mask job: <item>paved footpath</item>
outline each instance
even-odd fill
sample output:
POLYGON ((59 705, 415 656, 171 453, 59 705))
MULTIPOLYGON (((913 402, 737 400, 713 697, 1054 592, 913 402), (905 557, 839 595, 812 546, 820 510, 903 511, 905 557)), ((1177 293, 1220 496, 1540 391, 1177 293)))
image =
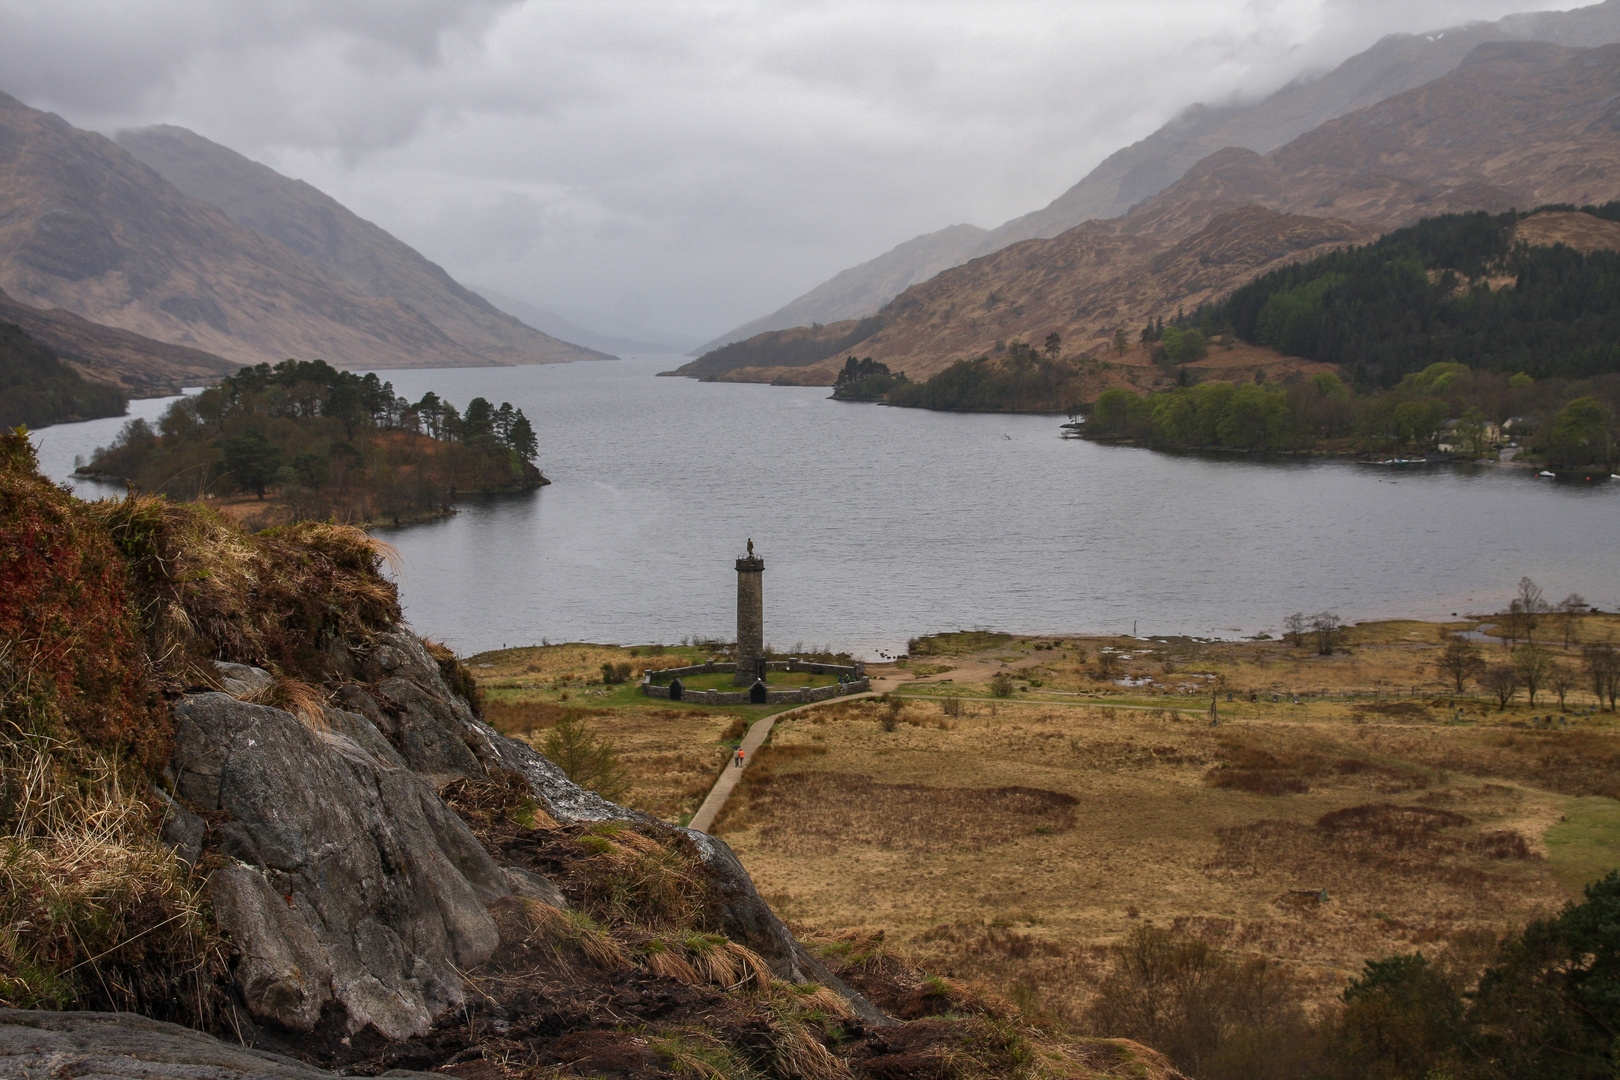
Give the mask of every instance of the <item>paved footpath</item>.
POLYGON ((744 767, 734 766, 734 753, 704 801, 700 806, 687 827, 695 831, 708 833, 730 794, 754 760, 755 754, 768 738, 777 720, 826 705, 881 696, 875 693, 862 693, 837 697, 787 710, 759 720, 751 725, 740 745, 744 755, 744 767))

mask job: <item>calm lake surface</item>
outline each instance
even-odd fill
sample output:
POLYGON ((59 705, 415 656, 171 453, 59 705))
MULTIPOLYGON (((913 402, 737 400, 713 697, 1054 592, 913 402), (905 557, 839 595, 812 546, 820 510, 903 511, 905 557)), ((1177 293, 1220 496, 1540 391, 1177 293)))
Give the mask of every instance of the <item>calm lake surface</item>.
MULTIPOLYGON (((1620 607, 1620 482, 1578 487, 1535 479, 1524 469, 1477 467, 1400 471, 1336 462, 1260 462, 1173 455, 1059 439, 1058 418, 944 414, 829 401, 826 388, 784 388, 651 377, 682 358, 648 358, 534 367, 380 372, 412 401, 430 388, 462 408, 476 395, 522 407, 540 435, 540 465, 553 485, 519 496, 470 500, 449 520, 378 532, 405 557, 399 576, 407 615, 417 630, 467 652, 542 641, 675 642, 688 635, 733 636, 736 558, 750 536, 766 562, 766 638, 777 648, 828 644, 868 655, 903 650, 907 637, 933 631, 980 627, 1030 633, 1131 632, 1232 637, 1277 629, 1288 612, 1334 610, 1347 620, 1500 610, 1523 574, 1536 578, 1553 601, 1576 591, 1606 611, 1620 607)), ((120 419, 51 427, 38 433, 42 464, 57 480, 118 431, 120 419)), ((157 416, 166 401, 132 402, 131 415, 157 416)), ((85 498, 104 493, 99 485, 79 484, 85 498)))

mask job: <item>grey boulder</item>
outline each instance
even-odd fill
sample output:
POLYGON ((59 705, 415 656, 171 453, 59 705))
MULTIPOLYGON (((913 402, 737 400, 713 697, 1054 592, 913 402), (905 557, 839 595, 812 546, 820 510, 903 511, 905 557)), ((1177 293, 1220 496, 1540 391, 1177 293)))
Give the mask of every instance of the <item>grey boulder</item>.
MULTIPOLYGON (((182 801, 229 818, 215 828, 218 849, 236 864, 217 872, 211 890, 224 927, 242 954, 235 977, 250 1012, 296 1030, 311 1030, 328 1000, 342 1007, 351 1031, 369 1024, 396 1040, 427 1031, 433 1018, 464 999, 458 968, 474 967, 489 957, 499 941, 486 901, 510 891, 506 877, 462 822, 419 775, 401 766, 381 736, 312 731, 289 713, 208 693, 189 697, 176 707, 175 789, 182 801)), ((364 733, 369 722, 353 714, 342 718, 345 726, 364 733)))
MULTIPOLYGON (((66 1013, 0 1009, 0 1075, 17 1080, 60 1080, 69 1076, 83 1080, 329 1080, 336 1075, 279 1055, 225 1043, 201 1032, 127 1013, 73 1012, 66 1013)), ((384 1076, 425 1078, 429 1074, 392 1071, 384 1076)))

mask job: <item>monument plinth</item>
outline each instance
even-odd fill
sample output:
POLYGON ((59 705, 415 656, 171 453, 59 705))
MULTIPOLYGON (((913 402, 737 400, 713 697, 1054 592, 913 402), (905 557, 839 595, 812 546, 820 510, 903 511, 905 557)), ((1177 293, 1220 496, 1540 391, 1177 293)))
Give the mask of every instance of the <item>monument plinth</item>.
POLYGON ((736 570, 738 575, 736 673, 733 681, 734 685, 747 686, 765 678, 765 662, 763 632, 763 600, 762 577, 765 566, 762 558, 753 554, 753 543, 749 540, 749 555, 736 560, 736 570))

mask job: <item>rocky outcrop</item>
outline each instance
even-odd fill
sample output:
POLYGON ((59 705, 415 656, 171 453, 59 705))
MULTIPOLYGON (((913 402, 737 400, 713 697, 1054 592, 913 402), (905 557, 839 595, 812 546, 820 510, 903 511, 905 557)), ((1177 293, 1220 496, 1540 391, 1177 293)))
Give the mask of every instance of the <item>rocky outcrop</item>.
MULTIPOLYGON (((513 894, 559 908, 568 906, 557 884, 527 869, 500 866, 437 791, 456 781, 519 776, 538 806, 561 824, 618 820, 647 824, 653 820, 581 788, 532 748, 494 732, 446 683, 438 664, 406 628, 382 633, 344 665, 358 677, 331 695, 344 706, 308 710, 305 717, 250 701, 269 690, 267 674, 242 665, 218 664, 221 684, 229 691, 191 694, 175 708, 174 799, 163 834, 192 863, 209 850, 226 862, 211 878, 210 893, 219 924, 235 948, 233 975, 242 1002, 253 1017, 304 1033, 333 1018, 353 1031, 370 1026, 392 1040, 425 1033, 439 1015, 466 1000, 460 975, 489 959, 501 939, 488 905, 513 894)), ((691 837, 721 899, 716 919, 732 939, 756 952, 787 982, 825 984, 844 994, 867 1023, 885 1024, 886 1018, 807 953, 759 896, 743 867, 722 840, 668 827, 691 837)))
MULTIPOLYGON (((329 1080, 334 1074, 276 1054, 224 1043, 201 1032, 127 1013, 18 1011, 0 1009, 0 1074, 18 1080, 59 1080, 65 1076, 104 1080, 329 1080)), ((428 1074, 395 1070, 384 1074, 391 1077, 424 1077, 428 1074)))
POLYGON ((361 716, 341 718, 359 738, 333 730, 314 732, 289 713, 208 693, 191 697, 177 708, 176 794, 190 806, 226 818, 209 831, 214 845, 232 863, 216 873, 210 890, 219 916, 242 955, 235 977, 250 1011, 296 1030, 313 1029, 329 1001, 342 1007, 352 1030, 369 1024, 393 1039, 424 1032, 435 1016, 463 1000, 457 968, 478 965, 493 952, 499 937, 484 904, 509 890, 504 875, 462 822, 361 716))

